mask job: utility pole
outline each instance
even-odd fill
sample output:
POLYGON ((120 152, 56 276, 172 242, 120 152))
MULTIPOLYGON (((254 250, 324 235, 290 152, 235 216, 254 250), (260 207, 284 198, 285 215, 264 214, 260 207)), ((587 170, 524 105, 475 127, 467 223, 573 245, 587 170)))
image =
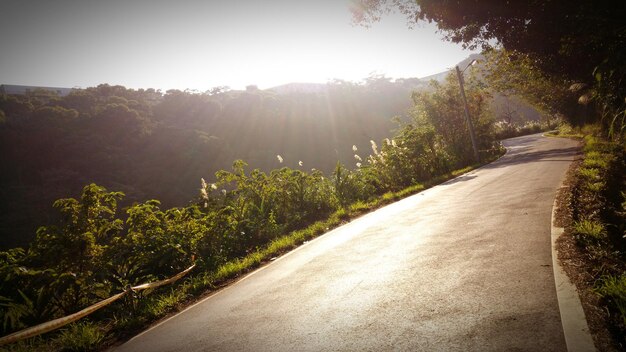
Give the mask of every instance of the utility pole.
MULTIPOLYGON (((462 72, 457 65, 456 70, 460 86, 461 95, 463 100, 464 106, 465 116, 468 127, 470 134, 471 141, 476 162, 480 162, 480 159, 476 143, 476 140, 473 125, 469 113, 468 102, 467 104, 466 96, 464 90, 464 82, 462 72)), ((473 60, 463 71, 475 63, 477 61, 473 60)))

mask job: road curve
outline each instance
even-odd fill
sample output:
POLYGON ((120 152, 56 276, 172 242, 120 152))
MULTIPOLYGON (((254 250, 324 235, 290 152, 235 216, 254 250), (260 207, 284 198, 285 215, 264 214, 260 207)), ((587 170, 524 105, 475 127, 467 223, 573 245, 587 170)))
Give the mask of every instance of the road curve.
POLYGON ((550 234, 551 209, 556 190, 577 150, 577 142, 533 135, 504 141, 509 153, 496 162, 366 215, 312 241, 186 310, 117 347, 115 351, 351 351, 565 351, 566 347, 561 324, 552 268, 550 234))

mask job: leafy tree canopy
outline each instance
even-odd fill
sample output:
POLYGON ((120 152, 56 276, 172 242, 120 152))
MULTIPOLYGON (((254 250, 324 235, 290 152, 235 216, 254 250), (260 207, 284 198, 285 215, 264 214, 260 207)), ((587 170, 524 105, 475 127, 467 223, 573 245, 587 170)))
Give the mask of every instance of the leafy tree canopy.
POLYGON ((624 23, 626 8, 611 1, 566 1, 562 0, 550 1, 533 0, 529 1, 473 0, 359 0, 352 10, 356 22, 366 25, 379 19, 382 14, 396 9, 408 16, 409 26, 421 21, 436 22, 446 39, 472 49, 480 46, 484 48, 501 47, 512 53, 519 53, 528 58, 544 73, 562 78, 566 81, 585 83, 594 89, 601 108, 619 114, 624 112, 624 98, 626 91, 624 76, 626 72, 626 27, 624 23))
POLYGON ((586 78, 590 77, 594 67, 615 54, 620 54, 619 62, 624 63, 623 47, 626 31, 623 21, 626 9, 610 1, 505 1, 495 0, 485 1, 471 0, 459 1, 453 0, 361 0, 360 5, 353 8, 354 19, 361 23, 367 23, 377 20, 383 12, 396 8, 408 16, 409 23, 413 24, 421 20, 437 23, 438 28, 444 32, 445 38, 473 49, 480 46, 486 49, 497 42, 507 49, 534 55, 545 70, 586 78))

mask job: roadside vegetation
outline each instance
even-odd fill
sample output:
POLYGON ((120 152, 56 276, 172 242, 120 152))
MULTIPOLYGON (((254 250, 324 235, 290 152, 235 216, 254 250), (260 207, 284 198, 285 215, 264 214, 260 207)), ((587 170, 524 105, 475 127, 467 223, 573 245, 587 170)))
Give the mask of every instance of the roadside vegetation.
MULTIPOLYGON (((590 300, 604 320, 600 327, 608 332, 612 341, 608 343, 597 338, 596 343, 606 344, 600 349, 607 350, 612 349, 623 350, 626 345, 626 180, 624 176, 626 165, 626 158, 624 145, 615 141, 608 140, 602 136, 599 126, 586 126, 582 128, 575 128, 565 125, 559 130, 558 135, 582 139, 584 146, 582 160, 570 179, 566 202, 567 216, 565 236, 571 236, 575 245, 575 253, 563 253, 565 265, 571 270, 575 265, 577 273, 574 280, 582 297, 589 295, 597 298, 590 300)), ((588 319, 594 319, 593 312, 587 310, 588 319)), ((596 322, 591 321, 593 328, 597 330, 596 322)))
POLYGON ((233 160, 243 159, 253 167, 267 172, 282 166, 297 168, 300 159, 308 169, 314 167, 329 174, 338 160, 345 164, 353 161, 352 144, 365 148, 371 139, 378 141, 390 135, 395 125, 389 118, 401 114, 411 106, 410 96, 412 89, 427 84, 417 79, 393 82, 383 76, 372 76, 362 83, 334 82, 319 86, 314 92, 260 90, 251 85, 247 90, 230 90, 226 87, 216 87, 205 92, 172 90, 163 92, 152 89, 134 89, 104 84, 83 89, 73 89, 67 96, 59 96, 53 92, 35 89, 23 95, 0 95, 0 151, 3 171, 0 179, 0 251, 29 244, 33 239, 37 227, 54 219, 55 215, 49 206, 57 199, 79 194, 86 184, 93 183, 126 193, 119 206, 125 207, 153 198, 158 199, 164 207, 185 206, 196 193, 199 179, 231 167, 233 160), (282 165, 275 159, 278 153, 286 159, 282 165))
MULTIPOLYGON (((396 135, 378 142, 371 141, 367 151, 352 145, 353 165, 347 167, 339 161, 329 176, 318 170, 307 171, 301 161, 296 168, 282 167, 267 173, 257 169, 249 170, 243 160, 234 161, 231 171, 221 170, 210 180, 199 180, 198 196, 186 207, 163 208, 158 200, 149 200, 119 209, 125 194, 93 184, 85 186, 80 197, 59 199, 53 204, 59 215, 58 220, 37 230, 36 238, 27 249, 17 248, 0 253, 0 288, 2 335, 70 314, 135 285, 170 277, 195 263, 196 267, 190 275, 176 284, 151 292, 136 292, 57 332, 12 345, 9 349, 60 349, 77 350, 94 349, 135 332, 180 306, 294 247, 370 210, 415 193, 476 167, 464 119, 457 82, 450 77, 445 84, 434 83, 431 92, 415 93, 410 120, 399 121, 396 135)), ((471 114, 474 118, 482 161, 494 160, 504 152, 495 138, 493 116, 484 102, 487 92, 477 84, 469 84, 466 92, 471 114)), ((276 163, 280 165, 287 160, 276 154, 276 163)))

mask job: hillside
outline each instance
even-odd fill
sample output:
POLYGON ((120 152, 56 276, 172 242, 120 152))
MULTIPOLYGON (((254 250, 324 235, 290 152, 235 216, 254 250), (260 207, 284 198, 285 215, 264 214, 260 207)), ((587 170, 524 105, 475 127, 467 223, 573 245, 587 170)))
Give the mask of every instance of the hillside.
POLYGON ((230 168, 234 159, 243 159, 253 168, 268 170, 281 166, 276 155, 284 157, 284 166, 297 167, 301 160, 305 169, 315 168, 329 172, 338 159, 353 168, 353 144, 365 149, 371 140, 379 140, 390 135, 394 125, 389 118, 402 113, 411 105, 409 88, 380 77, 365 84, 327 84, 322 91, 312 92, 293 91, 280 93, 270 90, 223 91, 201 94, 172 90, 164 94, 151 90, 135 90, 106 85, 75 91, 61 98, 50 92, 35 91, 25 95, 0 95, 0 110, 6 118, 0 129, 0 153, 4 170, 0 178, 0 235, 2 248, 23 245, 32 239, 38 226, 51 221, 53 200, 77 195, 85 184, 92 182, 127 193, 127 203, 154 198, 160 199, 167 207, 185 205, 197 195, 201 176, 209 180, 217 170, 230 168))
MULTIPOLYGON (((200 178, 211 180, 216 171, 230 168, 235 159, 244 159, 250 167, 266 171, 283 166, 308 170, 315 168, 329 175, 338 159, 350 168, 355 168, 352 145, 363 151, 370 149, 370 140, 378 141, 391 135, 397 126, 390 118, 405 115, 412 104, 411 91, 429 89, 428 80, 413 78, 392 80, 380 75, 373 75, 360 84, 338 80, 324 84, 294 83, 263 90, 250 86, 244 91, 232 91, 222 88, 203 93, 172 90, 163 93, 152 89, 136 90, 106 85, 73 91, 64 97, 40 89, 17 95, 0 95, 0 110, 5 119, 0 126, 0 151, 5 172, 0 176, 0 249, 23 245, 32 239, 38 226, 50 222, 54 215, 51 205, 57 199, 77 195, 83 186, 92 182, 124 192, 127 196, 123 206, 153 198, 161 200, 166 207, 183 206, 197 196, 200 178), (280 164, 277 154, 285 161, 280 164)), ((511 119, 515 122, 539 118, 538 113, 522 103, 514 103, 508 98, 496 96, 491 105, 497 119, 511 119)))

